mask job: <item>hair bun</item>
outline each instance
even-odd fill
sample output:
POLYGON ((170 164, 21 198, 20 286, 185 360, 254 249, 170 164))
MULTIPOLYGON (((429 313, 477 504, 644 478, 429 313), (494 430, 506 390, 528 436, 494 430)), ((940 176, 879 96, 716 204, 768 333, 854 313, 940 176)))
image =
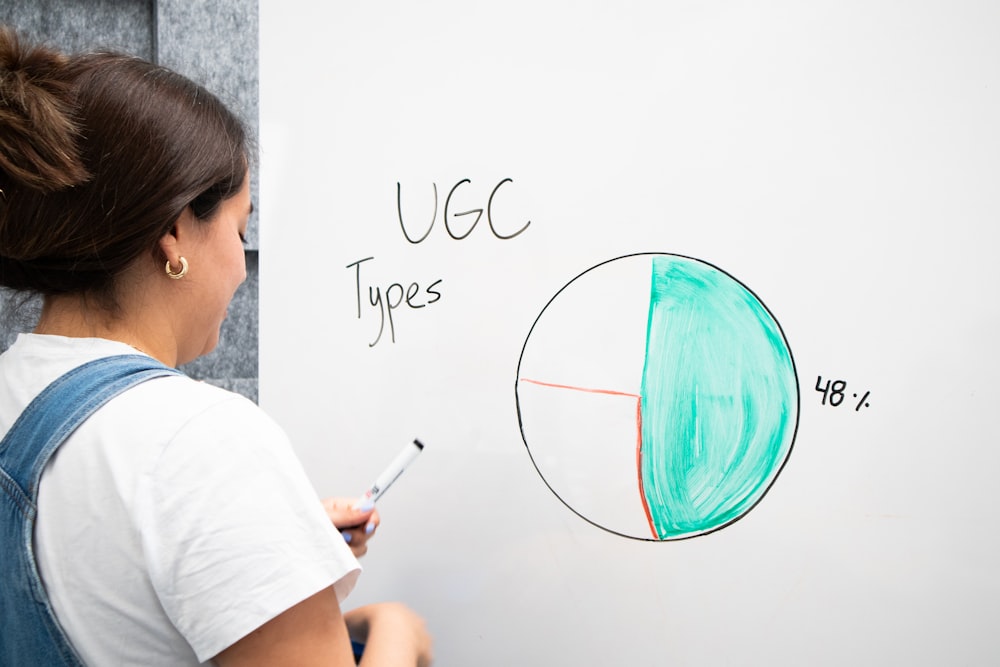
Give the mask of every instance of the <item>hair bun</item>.
POLYGON ((55 51, 41 46, 26 46, 11 27, 0 25, 0 170, 8 183, 15 182, 43 192, 48 192, 79 184, 89 176, 82 162, 76 139, 78 130, 72 114, 72 88, 68 80, 69 58, 55 51))

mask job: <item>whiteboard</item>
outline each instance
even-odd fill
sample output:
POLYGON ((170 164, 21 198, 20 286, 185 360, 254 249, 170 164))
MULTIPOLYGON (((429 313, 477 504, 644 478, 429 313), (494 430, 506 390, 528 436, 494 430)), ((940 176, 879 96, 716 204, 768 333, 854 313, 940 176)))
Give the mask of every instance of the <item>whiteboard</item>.
POLYGON ((1000 5, 990 2, 522 2, 325 3, 261 1, 261 405, 283 425, 321 495, 359 495, 406 442, 420 437, 426 450, 378 504, 383 521, 349 605, 398 598, 421 612, 435 637, 437 665, 776 665, 995 664, 1000 658, 995 622, 1000 619, 998 449, 1000 232, 1000 5), (705 466, 713 442, 729 447, 705 466), (737 299, 709 309, 723 291, 737 299))

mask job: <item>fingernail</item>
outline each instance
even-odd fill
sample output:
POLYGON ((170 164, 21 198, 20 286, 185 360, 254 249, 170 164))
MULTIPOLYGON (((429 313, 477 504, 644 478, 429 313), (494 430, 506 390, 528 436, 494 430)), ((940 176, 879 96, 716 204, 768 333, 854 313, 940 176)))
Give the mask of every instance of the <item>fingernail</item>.
POLYGON ((366 512, 371 510, 374 508, 375 504, 374 500, 370 498, 366 498, 355 506, 359 511, 366 512))
POLYGON ((375 526, 374 522, 368 522, 365 528, 365 533, 369 535, 375 530, 375 526))
POLYGON ((350 532, 346 531, 342 531, 342 535, 345 541, 345 542, 350 543, 352 539, 352 536, 350 532))

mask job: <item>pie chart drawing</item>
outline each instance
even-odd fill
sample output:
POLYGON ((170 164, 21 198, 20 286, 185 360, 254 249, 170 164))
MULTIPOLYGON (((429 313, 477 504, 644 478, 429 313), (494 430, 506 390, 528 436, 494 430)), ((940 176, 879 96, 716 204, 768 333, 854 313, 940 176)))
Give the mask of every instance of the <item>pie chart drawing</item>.
POLYGON ((740 519, 759 503, 777 478, 792 450, 798 423, 799 389, 793 358, 780 325, 754 293, 725 271, 697 259, 669 253, 640 253, 611 259, 582 272, 554 295, 536 319, 526 339, 518 365, 515 395, 521 434, 535 468, 547 486, 568 508, 595 526, 624 537, 653 541, 680 540, 714 532, 740 519))

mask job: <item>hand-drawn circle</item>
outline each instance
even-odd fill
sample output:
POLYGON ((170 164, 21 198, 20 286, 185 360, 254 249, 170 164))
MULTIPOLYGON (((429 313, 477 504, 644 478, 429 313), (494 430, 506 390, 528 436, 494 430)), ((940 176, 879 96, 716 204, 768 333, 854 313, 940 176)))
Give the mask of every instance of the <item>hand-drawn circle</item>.
POLYGON ((582 272, 556 292, 536 318, 524 342, 517 370, 515 397, 521 436, 540 478, 564 505, 592 525, 623 537, 651 541, 680 540, 710 533, 736 522, 757 505, 775 482, 792 450, 798 424, 799 390, 794 361, 781 327, 762 301, 747 287, 717 266, 694 258, 668 253, 638 253, 610 259, 582 272))

